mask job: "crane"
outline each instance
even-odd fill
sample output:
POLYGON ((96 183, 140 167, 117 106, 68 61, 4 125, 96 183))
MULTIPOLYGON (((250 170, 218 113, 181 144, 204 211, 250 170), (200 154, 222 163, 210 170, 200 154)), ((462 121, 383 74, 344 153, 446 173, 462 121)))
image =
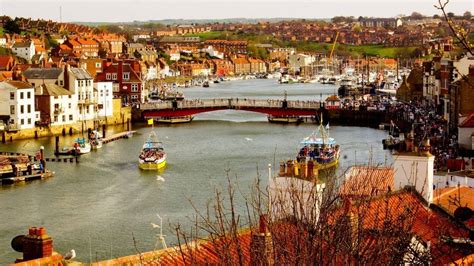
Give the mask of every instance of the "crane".
POLYGON ((328 63, 332 63, 332 59, 334 50, 336 45, 339 34, 339 31, 336 32, 336 38, 335 36, 334 42, 332 46, 332 48, 329 56, 328 63))

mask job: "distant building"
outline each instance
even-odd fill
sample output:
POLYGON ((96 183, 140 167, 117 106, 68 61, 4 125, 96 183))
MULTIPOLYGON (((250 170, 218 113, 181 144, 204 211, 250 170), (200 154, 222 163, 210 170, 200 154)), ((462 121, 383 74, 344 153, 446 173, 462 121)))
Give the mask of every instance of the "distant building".
POLYGON ((35 47, 33 42, 31 41, 26 41, 24 42, 15 42, 12 47, 12 51, 15 55, 28 61, 30 61, 35 54, 35 47))

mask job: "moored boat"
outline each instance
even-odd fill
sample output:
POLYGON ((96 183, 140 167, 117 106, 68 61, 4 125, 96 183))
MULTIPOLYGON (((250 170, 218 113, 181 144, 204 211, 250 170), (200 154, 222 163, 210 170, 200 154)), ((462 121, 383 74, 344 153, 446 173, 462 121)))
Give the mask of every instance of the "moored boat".
POLYGON ((194 117, 192 116, 180 116, 178 117, 163 117, 155 118, 155 122, 160 123, 172 124, 183 123, 187 123, 192 121, 194 117))
POLYGON ((94 130, 90 133, 89 140, 91 147, 91 149, 96 150, 102 148, 103 142, 102 138, 103 138, 102 134, 98 131, 96 130, 94 130))
POLYGON ((154 131, 152 131, 145 142, 142 148, 141 152, 139 156, 139 165, 140 169, 145 170, 158 170, 163 169, 166 165, 166 161, 167 155, 164 149, 162 142, 159 142, 157 137, 154 131))
POLYGON ((302 117, 284 116, 276 116, 268 115, 268 121, 272 123, 299 123, 303 122, 303 118, 302 117))

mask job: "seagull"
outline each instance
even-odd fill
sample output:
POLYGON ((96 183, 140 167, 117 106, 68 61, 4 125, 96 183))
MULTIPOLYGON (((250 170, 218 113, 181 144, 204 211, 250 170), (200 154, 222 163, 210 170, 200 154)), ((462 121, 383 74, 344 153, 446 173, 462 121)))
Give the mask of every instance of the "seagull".
POLYGON ((158 175, 157 174, 157 179, 155 180, 160 181, 164 182, 165 180, 162 176, 158 175))
POLYGON ((67 253, 65 254, 64 259, 65 260, 71 260, 75 258, 76 257, 76 253, 74 249, 72 249, 67 253))
POLYGON ((155 228, 160 228, 160 226, 154 223, 151 223, 152 227, 155 228))
POLYGON ((244 138, 248 141, 253 141, 253 139, 248 137, 244 138))

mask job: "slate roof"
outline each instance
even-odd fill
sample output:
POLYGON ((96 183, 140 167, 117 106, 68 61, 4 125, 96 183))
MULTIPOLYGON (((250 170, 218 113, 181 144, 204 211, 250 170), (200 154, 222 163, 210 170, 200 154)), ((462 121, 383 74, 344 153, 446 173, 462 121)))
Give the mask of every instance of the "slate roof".
POLYGON ((34 87, 30 84, 26 82, 20 81, 13 81, 9 80, 0 83, 0 89, 30 89, 34 87))
POLYGON ((59 86, 55 84, 44 84, 35 88, 35 95, 54 96, 73 95, 74 93, 59 86))
POLYGON ((85 70, 81 68, 72 68, 70 69, 73 74, 76 78, 76 79, 81 80, 89 79, 93 79, 91 75, 85 70))
POLYGON ((60 68, 28 68, 22 75, 28 79, 56 79, 60 76, 64 69, 60 68))

